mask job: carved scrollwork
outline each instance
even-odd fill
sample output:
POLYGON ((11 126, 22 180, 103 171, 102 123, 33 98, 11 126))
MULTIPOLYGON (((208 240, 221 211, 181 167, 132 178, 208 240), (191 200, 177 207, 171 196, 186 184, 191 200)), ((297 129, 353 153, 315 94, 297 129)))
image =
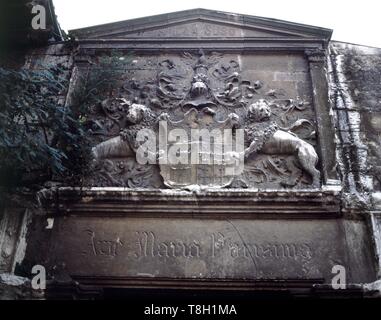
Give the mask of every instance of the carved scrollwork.
POLYGON ((138 188, 158 188, 162 187, 161 179, 158 170, 154 166, 142 165, 136 162, 134 158, 130 157, 125 159, 107 159, 97 162, 94 168, 94 173, 89 182, 94 185, 106 187, 117 186, 117 187, 138 188))
POLYGON ((215 84, 213 89, 216 99, 220 104, 231 107, 239 105, 243 105, 252 99, 256 93, 258 95, 258 90, 262 87, 262 83, 258 80, 252 84, 250 81, 242 79, 239 68, 239 64, 234 60, 231 60, 227 63, 221 62, 213 69, 211 73, 215 80, 215 84))
MULTIPOLYGON (((315 130, 314 115, 311 105, 311 97, 290 97, 285 89, 278 88, 274 89, 260 79, 247 79, 243 77, 238 59, 213 52, 206 54, 202 50, 195 54, 169 55, 158 61, 156 66, 149 67, 156 72, 154 76, 139 77, 135 74, 123 80, 121 86, 106 99, 91 108, 92 127, 95 138, 93 153, 95 161, 91 185, 120 186, 132 188, 186 187, 190 185, 221 187, 289 188, 296 187, 319 187, 320 174, 316 167, 318 159, 315 149, 315 130), (141 143, 136 140, 137 131, 146 128, 153 130, 159 139, 159 121, 167 122, 168 128, 189 131, 193 128, 210 130, 217 129, 243 129, 245 138, 245 163, 243 173, 235 177, 225 177, 223 171, 225 165, 164 165, 159 163, 143 165, 137 163, 135 154, 141 143)), ((161 150, 156 149, 158 159, 161 150)), ((192 140, 184 144, 194 144, 192 140)))

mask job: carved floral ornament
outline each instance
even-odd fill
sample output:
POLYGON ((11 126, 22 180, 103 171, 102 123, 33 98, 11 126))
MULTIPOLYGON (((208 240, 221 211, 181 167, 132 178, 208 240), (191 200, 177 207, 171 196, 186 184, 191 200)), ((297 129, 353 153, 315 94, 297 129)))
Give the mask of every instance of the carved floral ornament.
POLYGON ((164 59, 158 62, 157 79, 148 81, 132 79, 126 84, 122 95, 105 100, 93 108, 92 116, 96 124, 94 132, 103 138, 93 149, 94 163, 94 173, 89 184, 96 186, 121 186, 133 188, 192 188, 196 187, 209 188, 285 188, 317 188, 320 184, 320 172, 316 169, 318 158, 315 148, 315 136, 313 114, 309 101, 300 97, 287 98, 284 91, 272 89, 264 93, 263 82, 257 79, 249 80, 242 78, 239 62, 213 52, 207 55, 202 50, 197 54, 185 53, 176 59, 164 59))

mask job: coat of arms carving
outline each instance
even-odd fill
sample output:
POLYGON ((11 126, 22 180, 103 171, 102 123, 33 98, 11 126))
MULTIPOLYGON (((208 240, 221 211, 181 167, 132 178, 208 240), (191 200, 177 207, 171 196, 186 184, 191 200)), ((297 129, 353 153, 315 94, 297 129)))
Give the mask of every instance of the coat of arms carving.
POLYGON ((115 135, 95 145, 93 149, 95 169, 92 181, 92 185, 113 185, 129 187, 160 188, 164 187, 175 188, 219 188, 223 187, 266 188, 317 188, 320 184, 319 158, 316 151, 314 114, 309 99, 300 97, 288 98, 285 92, 278 89, 264 90, 262 80, 243 78, 240 64, 235 60, 214 52, 207 54, 200 50, 197 54, 186 53, 158 61, 155 81, 130 79, 125 93, 103 102, 119 106, 103 116, 111 117, 120 124, 120 131, 115 135))

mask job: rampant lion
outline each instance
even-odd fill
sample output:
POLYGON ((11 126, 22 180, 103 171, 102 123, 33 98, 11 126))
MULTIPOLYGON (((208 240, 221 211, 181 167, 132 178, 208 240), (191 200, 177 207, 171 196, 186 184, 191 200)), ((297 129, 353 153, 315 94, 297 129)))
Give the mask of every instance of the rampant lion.
POLYGON ((146 128, 152 128, 156 121, 156 116, 149 108, 144 105, 132 103, 126 100, 122 99, 122 104, 127 105, 128 109, 126 116, 126 118, 128 125, 126 129, 122 130, 120 134, 117 136, 100 143, 92 148, 93 159, 98 160, 110 158, 134 157, 137 149, 139 148, 139 144, 136 140, 136 135, 139 130, 146 128))
POLYGON ((304 141, 291 132, 281 128, 274 122, 270 121, 271 111, 270 107, 267 101, 262 99, 249 106, 247 114, 247 122, 248 126, 245 130, 247 139, 251 143, 245 150, 245 157, 248 158, 252 154, 258 152, 271 155, 276 154, 294 154, 298 159, 303 170, 310 174, 313 180, 312 184, 317 185, 320 181, 320 172, 315 168, 318 161, 318 156, 313 146, 310 144, 304 141))

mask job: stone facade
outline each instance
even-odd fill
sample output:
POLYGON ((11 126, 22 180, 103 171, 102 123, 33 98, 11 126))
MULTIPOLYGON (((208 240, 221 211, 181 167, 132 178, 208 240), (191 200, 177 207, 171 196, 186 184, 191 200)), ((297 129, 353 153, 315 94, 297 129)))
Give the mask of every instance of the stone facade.
MULTIPOLYGON (((94 74, 108 75, 107 83, 98 93, 98 100, 85 116, 91 127, 93 160, 91 174, 84 178, 84 186, 47 188, 39 192, 40 212, 28 226, 27 248, 19 267, 26 270, 36 264, 46 266, 49 279, 48 296, 61 297, 75 295, 86 297, 100 297, 104 289, 141 287, 158 288, 230 288, 236 290, 288 290, 291 294, 312 296, 371 295, 378 289, 380 242, 380 233, 379 126, 380 50, 330 41, 331 30, 269 19, 198 9, 71 31, 76 40, 66 44, 54 44, 30 54, 27 67, 38 67, 38 62, 64 65, 71 84, 61 102, 70 106, 82 84, 91 81, 94 74), (208 153, 198 149, 196 163, 169 163, 162 160, 172 147, 178 150, 173 157, 189 156, 199 138, 193 138, 191 129, 234 132, 232 141, 237 150, 218 149, 223 140, 213 139, 212 161, 219 155, 223 161, 201 162, 208 153), (144 142, 137 137, 141 129, 149 129, 159 141, 172 129, 183 130, 190 139, 168 140, 165 146, 158 142, 148 152, 151 163, 139 164, 137 156, 144 142), (333 290, 334 266, 343 266, 346 271, 346 289, 333 290), (103 64, 105 57, 113 63, 103 64), (240 132, 244 139, 239 143, 240 132)), ((5 239, 0 245, 7 247, 5 239)))

